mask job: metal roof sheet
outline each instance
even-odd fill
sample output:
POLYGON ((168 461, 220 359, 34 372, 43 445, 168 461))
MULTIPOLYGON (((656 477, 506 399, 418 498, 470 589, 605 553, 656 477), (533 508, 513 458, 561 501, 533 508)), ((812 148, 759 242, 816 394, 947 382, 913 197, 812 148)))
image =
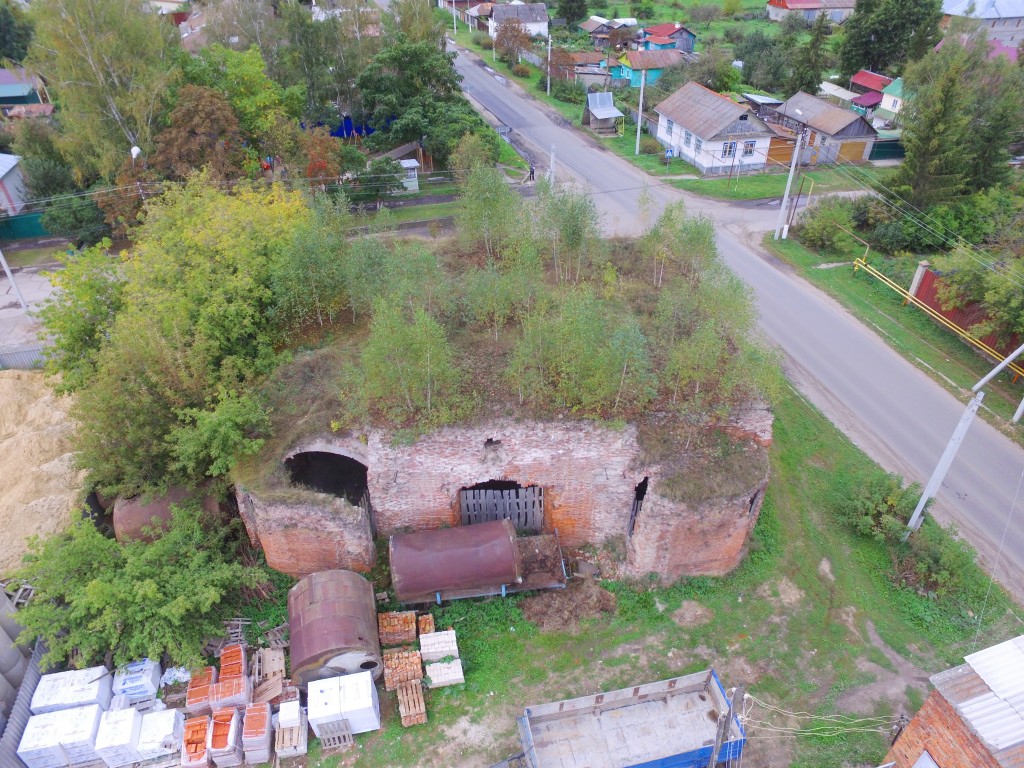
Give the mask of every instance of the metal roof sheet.
POLYGON ((886 76, 866 70, 862 69, 851 78, 851 82, 866 88, 876 91, 881 92, 883 88, 891 83, 892 79, 886 76))
POLYGON ((863 119, 859 114, 841 108, 803 92, 799 92, 778 107, 777 111, 782 115, 828 135, 833 135, 839 132, 857 120, 863 119))
POLYGON ((867 93, 859 95, 851 101, 852 103, 862 107, 872 107, 881 103, 882 99, 882 95, 876 91, 871 91, 867 93))
POLYGON ((882 90, 882 94, 894 96, 898 98, 902 98, 903 86, 903 81, 902 77, 899 77, 894 80, 882 90))
MULTIPOLYGON (((768 127, 748 109, 717 93, 695 82, 689 82, 655 107, 656 112, 663 115, 702 139, 709 139, 719 135, 742 116, 746 114, 752 130, 756 127, 766 134, 770 133, 768 127)), ((750 133, 759 133, 757 129, 750 133)))
POLYGON ((18 165, 20 157, 16 155, 0 154, 0 178, 2 178, 18 165))
POLYGON ((682 58, 677 50, 672 49, 656 50, 628 51, 618 60, 634 70, 655 70, 681 64, 682 58))
POLYGON ((858 94, 828 81, 824 81, 819 86, 819 90, 828 95, 846 101, 852 101, 858 94))
POLYGON ((34 90, 31 84, 14 83, 12 84, 0 84, 0 99, 7 98, 23 98, 30 95, 34 90))
POLYGON ((608 92, 595 92, 587 95, 587 107, 593 116, 599 119, 615 118, 625 116, 614 106, 612 93, 608 92))
POLYGON ((685 31, 689 36, 696 37, 694 33, 679 22, 670 22, 646 27, 643 31, 648 35, 668 37, 681 31, 685 31))
POLYGON ((496 24, 511 18, 516 18, 525 23, 536 23, 548 21, 547 7, 542 3, 528 3, 516 5, 495 5, 492 10, 492 18, 496 24))
POLYGON ((988 20, 1024 17, 1024 0, 944 0, 942 9, 944 14, 956 16, 971 16, 975 18, 988 20))

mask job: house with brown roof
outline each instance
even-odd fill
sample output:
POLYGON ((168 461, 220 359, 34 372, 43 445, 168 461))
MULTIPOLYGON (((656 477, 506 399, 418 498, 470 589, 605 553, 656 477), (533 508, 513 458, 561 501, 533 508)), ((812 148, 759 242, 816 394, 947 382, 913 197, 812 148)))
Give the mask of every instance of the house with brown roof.
POLYGON ((683 53, 675 49, 662 50, 626 51, 618 58, 617 62, 609 67, 613 78, 629 80, 631 87, 639 87, 641 83, 642 73, 646 71, 646 83, 650 85, 656 82, 666 68, 683 64, 683 53))
POLYGON ((841 23, 851 16, 855 9, 856 0, 768 0, 766 9, 770 20, 775 21, 780 21, 787 16, 793 14, 799 15, 809 23, 813 23, 819 15, 825 15, 833 23, 841 23))
POLYGON ((659 119, 656 135, 657 140, 676 156, 682 158, 706 174, 713 174, 757 170, 765 167, 772 138, 776 135, 769 126, 748 108, 695 82, 689 82, 654 107, 659 119))
POLYGON ((878 133, 863 116, 803 92, 798 92, 775 109, 771 119, 786 129, 804 133, 804 148, 802 152, 801 163, 808 164, 843 162, 858 162, 868 160, 878 133))
POLYGON ((638 47, 648 50, 652 50, 668 48, 675 48, 682 51, 693 52, 697 35, 679 22, 669 22, 648 27, 643 29, 637 37, 638 47))
POLYGON ((966 663, 931 676, 930 681, 935 688, 911 721, 901 732, 884 760, 885 764, 897 768, 1017 768, 1024 766, 1024 635, 964 657, 966 663))

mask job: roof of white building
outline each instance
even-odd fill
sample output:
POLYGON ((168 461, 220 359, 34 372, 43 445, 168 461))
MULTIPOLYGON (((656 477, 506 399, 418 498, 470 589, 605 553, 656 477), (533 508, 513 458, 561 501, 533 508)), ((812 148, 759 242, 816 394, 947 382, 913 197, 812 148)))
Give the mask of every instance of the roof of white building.
POLYGON ((975 18, 992 20, 1024 17, 1024 0, 944 0, 942 9, 944 14, 954 16, 971 16, 975 18))
POLYGON ((0 154, 0 179, 5 176, 19 164, 20 157, 16 155, 4 154, 0 154))

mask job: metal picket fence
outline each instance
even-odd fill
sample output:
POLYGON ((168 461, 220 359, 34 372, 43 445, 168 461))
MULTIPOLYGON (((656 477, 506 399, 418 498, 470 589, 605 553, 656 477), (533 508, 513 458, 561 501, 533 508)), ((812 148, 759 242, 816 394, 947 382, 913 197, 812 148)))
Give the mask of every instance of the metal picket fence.
POLYGON ((45 360, 42 345, 21 347, 5 346, 0 347, 0 370, 11 369, 31 369, 42 368, 45 360))

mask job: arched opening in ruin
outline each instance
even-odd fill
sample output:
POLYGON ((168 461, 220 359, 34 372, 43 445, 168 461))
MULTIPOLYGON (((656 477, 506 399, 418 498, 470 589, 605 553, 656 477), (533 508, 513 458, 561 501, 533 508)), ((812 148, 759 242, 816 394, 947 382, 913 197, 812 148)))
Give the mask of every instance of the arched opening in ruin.
POLYGON ((318 492, 333 495, 345 499, 354 506, 360 505, 368 493, 368 467, 360 462, 347 456, 331 452, 314 451, 296 453, 283 462, 293 484, 307 487, 318 492))
POLYGON ((543 529, 544 521, 544 510, 543 487, 535 485, 523 485, 513 480, 503 479, 492 479, 464 487, 460 491, 461 523, 467 525, 504 519, 510 519, 517 531, 540 533, 543 529))
POLYGON ((644 476, 642 480, 634 487, 634 496, 628 523, 627 528, 627 537, 633 534, 637 518, 641 510, 648 488, 649 480, 649 476, 644 476))

